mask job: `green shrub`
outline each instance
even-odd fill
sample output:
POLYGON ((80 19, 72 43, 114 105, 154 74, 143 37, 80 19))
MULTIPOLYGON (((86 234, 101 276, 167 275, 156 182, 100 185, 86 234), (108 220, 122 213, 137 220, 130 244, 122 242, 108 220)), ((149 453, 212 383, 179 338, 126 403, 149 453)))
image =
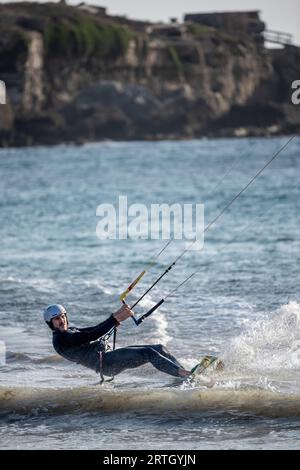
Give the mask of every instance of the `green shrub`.
POLYGON ((82 16, 70 21, 65 19, 51 20, 44 32, 44 38, 46 54, 51 57, 61 57, 76 58, 80 57, 89 58, 93 56, 104 59, 114 59, 125 54, 127 50, 130 39, 135 36, 132 32, 124 28, 114 24, 100 22, 91 18, 82 16))

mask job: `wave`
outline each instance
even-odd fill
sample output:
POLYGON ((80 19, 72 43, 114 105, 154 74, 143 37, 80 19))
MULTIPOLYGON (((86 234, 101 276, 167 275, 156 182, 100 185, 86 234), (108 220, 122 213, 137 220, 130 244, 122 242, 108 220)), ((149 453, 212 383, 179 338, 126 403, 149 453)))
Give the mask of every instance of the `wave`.
POLYGON ((97 385, 99 386, 54 389, 44 388, 0 387, 0 410, 1 414, 14 412, 20 414, 52 414, 94 412, 111 413, 147 411, 149 413, 176 412, 199 412, 238 413, 260 415, 268 417, 300 417, 300 395, 291 395, 271 392, 264 390, 245 390, 233 391, 213 389, 207 390, 194 389, 190 390, 172 389, 158 389, 118 390, 110 389, 97 385))
POLYGON ((55 354, 41 358, 34 358, 27 354, 26 353, 10 351, 6 351, 6 363, 9 364, 20 363, 25 362, 39 364, 55 364, 63 362, 66 362, 66 360, 60 356, 55 354))

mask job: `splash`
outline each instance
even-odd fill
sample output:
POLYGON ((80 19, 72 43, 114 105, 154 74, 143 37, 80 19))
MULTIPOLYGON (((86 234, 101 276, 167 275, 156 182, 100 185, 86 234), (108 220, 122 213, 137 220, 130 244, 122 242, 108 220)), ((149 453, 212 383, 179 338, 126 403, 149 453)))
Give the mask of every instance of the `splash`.
POLYGON ((275 371, 279 373, 283 371, 300 369, 300 304, 295 301, 291 301, 277 310, 271 317, 269 316, 259 320, 249 322, 243 334, 233 339, 225 355, 226 362, 234 365, 238 369, 246 371, 275 371))
POLYGON ((155 342, 158 342, 163 344, 166 345, 170 342, 172 338, 168 335, 167 330, 168 332, 168 323, 165 314, 160 311, 161 312, 157 312, 156 316, 154 318, 154 322, 156 326, 155 329, 155 342))

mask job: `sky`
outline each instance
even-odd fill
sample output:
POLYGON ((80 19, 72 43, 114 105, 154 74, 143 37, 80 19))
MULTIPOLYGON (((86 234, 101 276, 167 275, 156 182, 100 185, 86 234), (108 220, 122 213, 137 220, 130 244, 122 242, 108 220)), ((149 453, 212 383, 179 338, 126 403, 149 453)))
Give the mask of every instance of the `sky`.
MULTIPOLYGON (((207 1, 199 0, 115 0, 85 0, 85 3, 108 7, 108 14, 125 15, 133 19, 140 19, 154 21, 169 21, 170 17, 176 17, 182 21, 184 13, 195 12, 228 11, 258 10, 261 11, 262 18, 267 24, 268 29, 290 33, 294 36, 294 43, 300 45, 300 0, 285 0, 284 2, 280 0, 211 0, 207 1)), ((70 4, 78 4, 83 0, 66 0, 70 4)), ((8 1, 0 0, 0 4, 8 1)), ((46 0, 40 0, 41 3, 46 0)))

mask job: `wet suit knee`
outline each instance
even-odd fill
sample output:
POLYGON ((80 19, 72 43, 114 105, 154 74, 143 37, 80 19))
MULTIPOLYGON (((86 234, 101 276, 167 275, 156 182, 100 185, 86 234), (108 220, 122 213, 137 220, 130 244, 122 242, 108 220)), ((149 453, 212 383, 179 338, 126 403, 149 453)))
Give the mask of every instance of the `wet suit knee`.
POLYGON ((165 357, 171 361, 177 366, 182 369, 184 368, 180 362, 174 357, 164 345, 160 343, 161 344, 152 345, 150 346, 154 349, 160 354, 165 357))
POLYGON ((142 348, 145 359, 146 357, 150 363, 157 369, 173 376, 180 376, 179 372, 180 366, 179 364, 175 362, 170 358, 163 345, 154 345, 154 347, 152 346, 142 348))
POLYGON ((147 362, 153 363, 158 352, 156 349, 151 346, 144 346, 146 347, 141 347, 140 351, 142 355, 147 362))

